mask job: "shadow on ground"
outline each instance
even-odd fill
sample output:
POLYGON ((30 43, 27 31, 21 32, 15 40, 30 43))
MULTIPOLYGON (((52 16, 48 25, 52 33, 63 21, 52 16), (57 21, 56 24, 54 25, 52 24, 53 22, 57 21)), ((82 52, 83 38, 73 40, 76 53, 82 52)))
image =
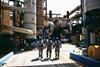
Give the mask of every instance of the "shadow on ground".
POLYGON ((40 60, 43 62, 48 61, 48 60, 55 61, 59 60, 59 58, 52 58, 54 59, 46 58, 42 59, 36 58, 34 59, 32 59, 31 62, 37 61, 40 60))
POLYGON ((56 61, 60 59, 58 58, 49 59, 52 61, 56 61))
POLYGON ((38 58, 34 58, 36 59, 32 59, 31 62, 37 61, 41 59, 38 58))
POLYGON ((74 64, 76 63, 65 63, 63 64, 59 64, 47 65, 42 65, 30 66, 11 66, 14 67, 79 67, 81 66, 74 64))

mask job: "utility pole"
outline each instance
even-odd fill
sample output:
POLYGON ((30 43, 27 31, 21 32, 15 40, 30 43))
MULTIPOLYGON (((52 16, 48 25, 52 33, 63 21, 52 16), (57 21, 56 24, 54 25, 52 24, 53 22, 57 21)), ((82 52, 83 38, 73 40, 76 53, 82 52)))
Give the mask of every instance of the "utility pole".
POLYGON ((86 11, 85 2, 86 4, 85 0, 81 0, 81 10, 82 22, 81 20, 82 24, 83 28, 82 26, 82 32, 84 43, 84 45, 86 49, 84 50, 83 51, 83 55, 87 56, 88 44, 88 32, 89 32, 88 28, 86 24, 86 17, 85 13, 86 11))
POLYGON ((84 36, 85 34, 85 9, 84 4, 85 6, 84 0, 81 0, 81 12, 82 20, 81 21, 83 26, 82 33, 84 36))

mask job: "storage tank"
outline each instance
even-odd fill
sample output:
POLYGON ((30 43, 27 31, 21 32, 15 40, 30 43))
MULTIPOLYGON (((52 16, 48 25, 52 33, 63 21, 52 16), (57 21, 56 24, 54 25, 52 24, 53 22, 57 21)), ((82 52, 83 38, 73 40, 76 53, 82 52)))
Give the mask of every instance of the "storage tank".
POLYGON ((34 39, 32 38, 36 39, 36 0, 24 0, 24 8, 25 6, 24 14, 24 18, 23 22, 24 20, 23 24, 24 28, 26 28, 32 30, 34 34, 32 35, 27 35, 26 38, 30 39, 34 39))
POLYGON ((90 29, 94 29, 98 27, 99 29, 100 25, 100 22, 99 24, 100 20, 100 0, 84 0, 85 3, 84 7, 85 7, 86 21, 86 25, 88 25, 92 28, 90 29))
MULTIPOLYGON (((97 42, 96 37, 96 33, 99 33, 100 31, 100 0, 84 0, 85 4, 85 6, 84 4, 85 10, 86 20, 85 25, 87 29, 87 34, 86 34, 88 41, 87 40, 88 44, 88 47, 89 45, 88 50, 88 56, 95 59, 100 59, 100 54, 99 50, 100 52, 100 47, 98 43, 97 45, 95 44, 99 42, 97 42)), ((98 37, 99 39, 99 36, 98 37)))
MULTIPOLYGON (((85 13, 87 13, 91 11, 95 11, 97 13, 96 11, 100 11, 100 0, 84 0, 85 4, 85 9, 86 7, 85 13)), ((100 15, 100 12, 99 13, 100 15)))
POLYGON ((100 51, 99 53, 100 49, 100 46, 98 45, 91 45, 93 46, 89 46, 88 51, 88 56, 95 59, 100 59, 100 51))

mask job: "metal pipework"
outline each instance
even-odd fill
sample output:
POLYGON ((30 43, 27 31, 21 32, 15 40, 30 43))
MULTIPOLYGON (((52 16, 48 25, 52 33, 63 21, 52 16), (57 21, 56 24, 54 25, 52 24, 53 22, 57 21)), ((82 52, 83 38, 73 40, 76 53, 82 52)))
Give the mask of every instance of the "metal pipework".
POLYGON ((69 11, 69 15, 73 14, 73 13, 81 8, 80 4, 79 6, 78 6, 75 8, 70 12, 69 11))
POLYGON ((24 14, 24 18, 23 22, 24 20, 23 24, 24 28, 25 28, 29 29, 33 31, 34 34, 35 32, 35 34, 31 35, 27 35, 26 38, 30 39, 34 39, 32 38, 36 39, 36 35, 35 35, 36 33, 36 0, 24 0, 24 9, 25 7, 24 14))
POLYGON ((12 32, 17 32, 30 35, 36 34, 32 32, 34 31, 28 29, 16 27, 12 27, 14 26, 10 27, 5 25, 0 25, 1 28, 7 30, 14 31, 12 32))
POLYGON ((68 19, 70 20, 75 19, 81 17, 81 13, 77 13, 79 14, 76 14, 73 16, 68 19))
POLYGON ((74 13, 80 9, 81 9, 81 5, 78 6, 71 11, 69 12, 68 10, 67 13, 69 15, 65 15, 66 18, 67 16, 67 18, 74 13))
POLYGON ((1 9, 5 10, 9 10, 16 11, 24 10, 25 9, 21 7, 11 6, 7 5, 9 6, 1 6, 1 9))

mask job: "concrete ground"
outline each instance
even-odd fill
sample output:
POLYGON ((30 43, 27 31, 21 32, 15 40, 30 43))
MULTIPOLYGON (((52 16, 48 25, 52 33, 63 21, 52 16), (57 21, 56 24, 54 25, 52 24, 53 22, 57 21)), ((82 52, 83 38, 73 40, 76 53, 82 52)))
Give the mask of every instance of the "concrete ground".
POLYGON ((52 56, 51 59, 47 59, 46 56, 46 49, 44 49, 43 54, 43 59, 42 60, 38 59, 38 50, 37 49, 30 51, 24 52, 17 54, 13 55, 11 58, 6 61, 6 65, 5 63, 3 67, 80 67, 80 65, 79 65, 74 61, 69 58, 70 54, 71 51, 72 53, 75 48, 75 46, 70 44, 62 44, 62 46, 60 50, 60 58, 59 59, 55 59, 55 53, 53 48, 52 52, 52 56))

